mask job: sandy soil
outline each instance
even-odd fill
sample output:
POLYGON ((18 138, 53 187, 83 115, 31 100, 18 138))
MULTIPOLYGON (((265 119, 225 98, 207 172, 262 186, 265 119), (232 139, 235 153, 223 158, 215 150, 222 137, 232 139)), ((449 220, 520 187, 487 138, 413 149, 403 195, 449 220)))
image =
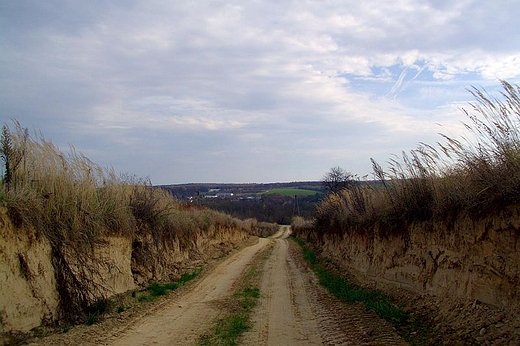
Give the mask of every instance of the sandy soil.
POLYGON ((219 265, 192 290, 179 299, 173 300, 161 309, 129 326, 123 328, 111 337, 111 342, 105 344, 112 345, 129 346, 136 345, 193 345, 201 334, 210 327, 213 321, 218 315, 219 310, 217 302, 229 295, 232 290, 233 285, 240 277, 247 265, 252 260, 256 253, 270 242, 266 239, 261 238, 257 244, 248 247, 228 258, 219 265))
POLYGON ((82 326, 73 329, 65 334, 51 336, 32 343, 36 345, 195 345, 200 335, 209 330, 219 314, 219 304, 233 293, 235 285, 246 272, 257 254, 268 246, 273 244, 273 251, 265 262, 260 285, 261 296, 252 317, 253 328, 243 336, 241 344, 250 345, 406 345, 390 325, 372 313, 366 312, 363 306, 342 303, 333 298, 319 285, 315 276, 304 264, 298 245, 286 239, 290 233, 290 227, 282 227, 278 233, 270 239, 260 239, 256 244, 246 247, 227 258, 194 283, 174 292, 139 315, 107 321, 90 327, 82 326))
POLYGON ((290 230, 287 226, 276 238, 272 255, 265 264, 262 280, 261 291, 261 299, 255 314, 252 319, 254 324, 252 330, 243 337, 243 345, 406 345, 391 326, 373 313, 365 311, 364 306, 348 304, 339 301, 331 296, 319 285, 318 280, 312 271, 305 265, 298 245, 286 239, 290 234, 290 230))

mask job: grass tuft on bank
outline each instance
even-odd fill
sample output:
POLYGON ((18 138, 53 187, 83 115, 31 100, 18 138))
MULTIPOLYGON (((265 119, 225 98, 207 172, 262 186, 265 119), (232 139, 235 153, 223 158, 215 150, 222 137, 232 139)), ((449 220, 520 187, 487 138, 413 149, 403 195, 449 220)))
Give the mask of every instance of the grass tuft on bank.
POLYGON ((398 233, 406 230, 406 226, 415 222, 435 222, 445 225, 447 229, 452 228, 456 220, 463 218, 473 220, 498 216, 511 208, 518 208, 520 199, 520 87, 502 80, 503 90, 498 97, 494 97, 479 89, 473 87, 469 91, 476 101, 469 103, 469 110, 462 109, 468 120, 464 124, 467 134, 458 139, 441 133, 441 140, 434 145, 422 143, 416 149, 391 158, 385 168, 372 159, 373 172, 376 182, 359 181, 348 188, 328 195, 317 208, 314 227, 318 234, 371 233, 375 230, 381 233, 398 233))
POLYGON ((329 271, 323 266, 319 262, 315 253, 306 242, 299 238, 295 237, 291 237, 292 240, 299 244, 302 249, 304 259, 309 263, 319 279, 321 285, 328 289, 331 293, 340 299, 349 303, 360 302, 364 304, 366 309, 376 312, 379 316, 395 325, 398 325, 406 322, 408 318, 406 313, 392 303, 390 298, 379 291, 366 289, 349 283, 346 279, 335 274, 329 271))

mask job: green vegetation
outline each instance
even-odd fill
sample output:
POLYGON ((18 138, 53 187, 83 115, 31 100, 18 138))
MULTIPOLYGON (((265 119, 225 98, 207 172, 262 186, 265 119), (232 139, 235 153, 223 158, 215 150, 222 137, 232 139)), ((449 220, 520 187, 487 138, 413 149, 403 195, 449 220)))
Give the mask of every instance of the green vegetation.
POLYGON ((399 325, 406 322, 408 318, 406 313, 392 303, 390 298, 379 291, 371 290, 356 286, 350 283, 344 278, 330 272, 320 264, 314 251, 310 248, 306 242, 296 237, 291 237, 294 241, 300 245, 303 251, 304 259, 311 264, 313 270, 318 276, 321 285, 325 287, 335 296, 347 302, 362 302, 367 310, 371 310, 377 313, 379 316, 395 325, 399 325))
POLYGON ((272 189, 265 192, 266 195, 279 195, 291 197, 298 196, 313 196, 320 193, 318 191, 302 189, 294 188, 274 188, 276 189, 272 189))
POLYGON ((392 304, 391 299, 382 293, 382 292, 361 288, 351 284, 345 279, 329 272, 325 269, 317 265, 314 269, 320 280, 320 284, 327 288, 329 291, 337 297, 347 302, 362 302, 365 306, 367 310, 371 310, 377 313, 379 316, 395 325, 398 325, 407 321, 407 314, 399 308, 392 304))
POLYGON ((149 293, 152 297, 157 297, 166 295, 168 292, 166 285, 158 283, 159 282, 154 282, 150 285, 149 285, 147 289, 149 293))
MULTIPOLYGON (((153 282, 143 291, 133 291, 130 293, 109 299, 99 299, 89 308, 89 312, 85 322, 85 324, 90 325, 98 323, 105 315, 114 313, 119 314, 127 310, 128 306, 134 306, 136 303, 151 302, 155 300, 159 297, 167 295, 171 291, 173 291, 181 287, 198 276, 202 272, 202 268, 199 268, 191 272, 184 273, 177 281, 166 283, 153 282)), ((70 324, 65 324, 69 326, 66 330, 70 329, 70 324)))
POLYGON ((202 267, 192 272, 187 273, 183 273, 178 281, 167 283, 162 284, 157 282, 154 282, 148 286, 146 292, 141 294, 137 297, 139 301, 153 301, 155 298, 166 295, 171 291, 175 290, 181 287, 188 282, 194 279, 199 275, 202 270, 202 267))
POLYGON ((471 111, 464 111, 470 121, 464 124, 469 134, 461 139, 455 139, 443 134, 444 143, 439 143, 435 146, 423 143, 417 149, 390 160, 389 169, 385 171, 377 162, 373 161, 373 171, 381 184, 357 183, 336 193, 330 194, 318 207, 314 226, 319 234, 353 232, 402 232, 413 222, 438 222, 450 228, 457 219, 464 217, 475 219, 496 215, 518 205, 520 193, 520 88, 503 81, 502 99, 494 98, 475 88, 470 91, 477 101, 470 103, 471 111))
POLYGON ((240 337, 251 328, 250 317, 252 312, 255 307, 260 296, 260 291, 257 286, 259 281, 262 266, 264 261, 269 257, 269 252, 272 248, 269 249, 257 255, 253 261, 252 267, 242 279, 238 288, 233 295, 225 304, 224 316, 218 319, 212 329, 207 333, 200 337, 198 344, 202 346, 223 345, 238 345, 240 337))
POLYGON ((304 259, 312 265, 313 267, 318 264, 317 262, 317 258, 315 252, 309 247, 305 241, 297 237, 291 236, 291 239, 297 243, 302 248, 303 254, 304 259))
POLYGON ((251 328, 250 315, 253 309, 256 305, 257 301, 260 296, 259 288, 248 286, 236 292, 233 297, 234 303, 234 311, 225 317, 218 320, 215 326, 212 330, 211 334, 204 335, 199 341, 199 345, 237 345, 239 337, 251 328))
POLYGON ((350 303, 363 303, 366 309, 373 311, 378 315, 393 325, 401 337, 412 345, 431 345, 433 340, 432 336, 434 331, 425 323, 411 315, 409 315, 402 309, 394 304, 391 298, 380 291, 361 287, 351 283, 345 278, 328 269, 305 241, 297 237, 291 236, 292 240, 299 244, 302 249, 304 258, 309 263, 319 279, 320 284, 326 288, 331 294, 344 301, 350 303))

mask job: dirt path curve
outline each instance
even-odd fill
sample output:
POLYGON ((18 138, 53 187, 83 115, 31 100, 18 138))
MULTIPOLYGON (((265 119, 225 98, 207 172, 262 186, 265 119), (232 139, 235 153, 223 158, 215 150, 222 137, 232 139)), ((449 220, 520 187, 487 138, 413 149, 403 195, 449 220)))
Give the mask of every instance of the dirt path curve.
POLYGON ((194 345, 201 334, 211 327, 213 320, 217 317, 219 310, 217 304, 219 300, 223 299, 232 292, 232 286, 240 277, 247 265, 253 259, 254 255, 268 244, 269 240, 261 238, 258 243, 232 255, 221 263, 192 290, 180 299, 173 300, 154 313, 115 333, 112 337, 113 341, 105 344, 112 345, 128 346, 137 345, 194 345))
POLYGON ((299 245, 287 239, 291 231, 289 226, 282 226, 278 233, 268 239, 260 238, 258 242, 239 251, 224 260, 197 281, 173 293, 151 309, 128 320, 113 320, 112 324, 102 323, 88 327, 80 325, 66 334, 56 334, 30 344, 51 346, 58 345, 196 345, 199 337, 209 330, 219 315, 219 305, 236 290, 235 285, 250 268, 256 255, 269 246, 273 246, 271 254, 265 261, 260 282, 260 298, 252 316, 253 328, 242 337, 241 344, 250 345, 406 345, 390 325, 371 312, 367 312, 362 305, 345 304, 332 297, 320 286, 314 273, 305 265, 299 245))
POLYGON ((391 325, 377 316, 372 312, 367 312, 362 304, 355 305, 343 303, 328 294, 324 288, 319 285, 318 280, 314 273, 304 265, 300 250, 297 244, 286 239, 291 233, 289 226, 284 226, 278 234, 273 237, 275 242, 273 253, 265 263, 261 287, 261 300, 252 319, 253 325, 252 330, 244 335, 243 345, 407 345, 406 341, 399 337, 391 325))

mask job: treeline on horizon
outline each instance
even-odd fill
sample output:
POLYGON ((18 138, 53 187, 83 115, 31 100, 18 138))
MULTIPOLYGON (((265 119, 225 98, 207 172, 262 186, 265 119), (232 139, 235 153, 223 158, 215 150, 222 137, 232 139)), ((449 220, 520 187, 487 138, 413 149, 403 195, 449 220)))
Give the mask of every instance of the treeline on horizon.
POLYGON ((475 101, 469 103, 469 110, 462 109, 468 120, 463 124, 468 134, 461 138, 454 138, 441 133, 441 140, 434 145, 422 143, 416 149, 389 160, 388 168, 384 170, 380 164, 372 160, 374 175, 381 184, 370 184, 358 182, 338 192, 329 194, 318 206, 315 216, 311 221, 300 218, 293 220, 295 230, 314 230, 317 235, 350 233, 355 232, 370 234, 377 230, 383 234, 406 231, 408 225, 418 222, 436 222, 444 224, 450 230, 457 219, 464 218, 474 220, 503 215, 511 208, 518 208, 520 201, 520 87, 501 80, 503 89, 499 97, 494 97, 475 87, 468 89, 475 101))
POLYGON ((318 194, 311 196, 302 196, 294 197, 278 195, 265 195, 256 199, 233 200, 231 199, 204 199, 200 201, 201 205, 207 206, 209 208, 220 211, 241 219, 245 219, 252 218, 262 222, 275 223, 282 225, 289 225, 294 217, 300 217, 309 219, 314 217, 318 203, 323 199, 323 194, 318 194))
POLYGON ((301 182, 275 183, 252 183, 248 184, 232 183, 225 184, 199 183, 168 185, 159 186, 170 192, 180 200, 198 206, 202 206, 228 214, 240 219, 255 219, 261 222, 276 223, 283 225, 289 225, 293 217, 298 216, 305 218, 313 218, 316 211, 316 206, 325 197, 322 181, 305 181, 301 182), (227 194, 225 197, 205 198, 214 190, 227 194), (297 195, 298 188, 310 191, 316 191, 314 195, 297 195), (266 193, 277 189, 281 190, 285 193, 276 193, 272 194, 266 193), (295 194, 290 193, 294 188, 295 194))

